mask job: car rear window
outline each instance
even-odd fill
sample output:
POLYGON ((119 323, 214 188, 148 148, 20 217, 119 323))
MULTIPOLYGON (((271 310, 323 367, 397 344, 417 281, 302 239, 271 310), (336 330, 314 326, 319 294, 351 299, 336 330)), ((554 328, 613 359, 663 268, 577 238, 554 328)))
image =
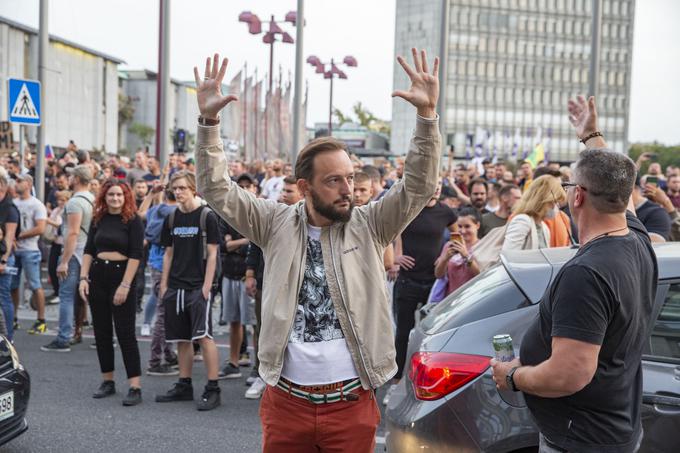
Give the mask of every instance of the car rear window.
POLYGON ((504 267, 499 264, 489 269, 467 283, 438 303, 421 322, 421 329, 428 334, 432 334, 492 316, 507 312, 528 304, 529 303, 510 278, 504 267))

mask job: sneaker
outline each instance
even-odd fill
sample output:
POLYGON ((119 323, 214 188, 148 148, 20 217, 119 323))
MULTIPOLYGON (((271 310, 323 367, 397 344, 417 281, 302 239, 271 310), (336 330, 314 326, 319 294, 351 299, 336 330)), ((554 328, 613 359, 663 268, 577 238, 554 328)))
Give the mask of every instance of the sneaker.
POLYGON ((102 382, 99 388, 92 396, 93 398, 98 399, 104 398, 115 394, 116 392, 115 385, 114 381, 107 380, 102 382))
POLYGON ((237 365, 232 364, 231 362, 227 362, 225 366, 220 371, 217 378, 221 380, 226 379, 233 379, 242 377, 240 369, 237 365))
POLYGON ((206 387, 200 399, 197 404, 197 411, 206 411, 211 410, 217 407, 221 404, 221 397, 220 395, 221 391, 219 387, 210 388, 206 387))
POLYGON ((266 383, 262 379, 258 377, 249 388, 245 393, 245 399, 259 399, 262 395, 266 387, 266 383))
POLYGON ((170 358, 171 359, 166 358, 165 360, 166 364, 169 368, 176 369, 180 368, 179 367, 178 363, 178 359, 176 355, 175 356, 170 358))
POLYGON ((128 393, 122 402, 122 406, 134 406, 139 405, 142 401, 142 393, 140 388, 130 387, 128 393))
POLYGON ((395 390, 397 386, 396 384, 391 384, 393 385, 390 385, 382 401, 383 406, 387 406, 391 397, 392 394, 395 390))
POLYGON ((33 325, 27 332, 30 334, 43 334, 47 332, 47 326, 45 322, 37 321, 33 324, 33 325))
POLYGON ((151 331, 150 329, 150 325, 148 324, 143 324, 141 328, 141 336, 146 337, 150 336, 151 331))
POLYGON ((18 322, 18 319, 15 319, 13 325, 13 330, 15 330, 16 331, 21 329, 21 327, 18 322))
POLYGON ((82 343, 82 335, 74 335, 71 339, 69 343, 71 345, 75 345, 81 343, 82 343))
POLYGON ((247 367, 251 366, 251 363, 250 354, 247 352, 241 354, 238 363, 239 366, 247 367))
POLYGON ((203 356, 199 351, 198 353, 194 353, 193 361, 196 362, 201 362, 204 360, 203 356))
POLYGON ((259 373, 257 369, 253 368, 250 373, 247 379, 246 380, 246 385, 248 386, 252 385, 255 381, 255 380, 259 378, 259 373))
POLYGON ((56 339, 50 343, 41 347, 41 350, 45 352, 70 352, 71 350, 70 345, 61 342, 56 339))
POLYGON ((193 386, 190 384, 186 384, 182 382, 176 382, 170 390, 164 395, 157 395, 154 401, 161 403, 165 402, 186 401, 193 401, 193 386))
POLYGON ((46 304, 49 305, 54 305, 59 304, 60 300, 57 294, 55 296, 48 299, 46 299, 46 304))
POLYGON ((146 370, 146 374, 150 376, 174 376, 179 375, 179 371, 170 367, 166 364, 161 364, 154 366, 150 367, 146 370))

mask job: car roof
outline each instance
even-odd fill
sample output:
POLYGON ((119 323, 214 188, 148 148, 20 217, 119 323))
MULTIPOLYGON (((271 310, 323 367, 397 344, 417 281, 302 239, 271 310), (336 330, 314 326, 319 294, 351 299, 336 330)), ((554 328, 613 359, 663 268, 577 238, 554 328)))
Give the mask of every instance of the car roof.
MULTIPOLYGON (((511 278, 532 303, 536 303, 540 300, 553 277, 565 263, 575 255, 579 248, 573 247, 566 247, 562 248, 552 248, 532 250, 502 252, 501 261, 511 278)), ((680 242, 668 242, 653 245, 657 258, 659 269, 659 279, 669 279, 680 278, 680 242)))

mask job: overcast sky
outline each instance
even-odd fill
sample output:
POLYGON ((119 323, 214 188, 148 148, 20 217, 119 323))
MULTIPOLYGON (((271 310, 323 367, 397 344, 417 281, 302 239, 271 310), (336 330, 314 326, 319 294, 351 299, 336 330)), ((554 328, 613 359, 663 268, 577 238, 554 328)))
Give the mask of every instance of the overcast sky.
MULTIPOLYGON (((348 113, 355 101, 360 101, 379 118, 391 118, 392 69, 394 45, 395 0, 306 0, 305 56, 313 54, 324 60, 352 55, 358 60, 358 68, 347 68, 348 80, 336 80, 334 86, 334 105, 348 113)), ((676 0, 637 0, 636 5, 635 38, 633 59, 630 141, 658 141, 669 144, 680 144, 680 25, 680 2, 676 0)), ((249 71, 257 67, 261 78, 268 69, 268 47, 261 42, 261 37, 248 34, 246 24, 236 21, 240 11, 250 10, 265 21, 271 13, 282 19, 285 13, 296 8, 296 0, 171 0, 171 77, 183 80, 193 80, 192 67, 202 62, 205 56, 217 51, 230 58, 229 80, 247 60, 249 71)), ((49 21, 50 33, 120 58, 128 62, 123 68, 157 70, 158 0, 59 0, 50 2, 49 21)), ((314 73, 314 67, 305 65, 305 77, 309 83, 309 103, 307 123, 328 121, 328 81, 314 73)), ((37 28, 39 0, 1 0, 0 15, 37 28)), ((275 48, 275 73, 282 66, 285 80, 294 67, 294 45, 277 44, 275 48)), ((294 37, 294 28, 287 24, 282 27, 294 37)))

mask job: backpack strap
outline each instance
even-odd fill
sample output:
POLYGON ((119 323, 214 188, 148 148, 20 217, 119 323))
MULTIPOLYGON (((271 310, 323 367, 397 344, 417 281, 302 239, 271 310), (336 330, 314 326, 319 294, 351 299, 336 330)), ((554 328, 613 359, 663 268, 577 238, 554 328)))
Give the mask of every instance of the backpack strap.
POLYGON ((205 206, 200 213, 200 224, 202 243, 202 255, 204 263, 207 259, 208 254, 207 253, 207 216, 211 210, 205 206))
POLYGON ((168 217, 171 236, 174 228, 174 223, 176 208, 169 213, 168 217))
MULTIPOLYGON (((87 198, 81 195, 77 195, 72 198, 78 198, 83 199, 89 203, 93 209, 94 211, 94 204, 87 198)), ((88 235, 88 231, 83 228, 82 224, 81 222, 80 229, 84 234, 88 235)))

